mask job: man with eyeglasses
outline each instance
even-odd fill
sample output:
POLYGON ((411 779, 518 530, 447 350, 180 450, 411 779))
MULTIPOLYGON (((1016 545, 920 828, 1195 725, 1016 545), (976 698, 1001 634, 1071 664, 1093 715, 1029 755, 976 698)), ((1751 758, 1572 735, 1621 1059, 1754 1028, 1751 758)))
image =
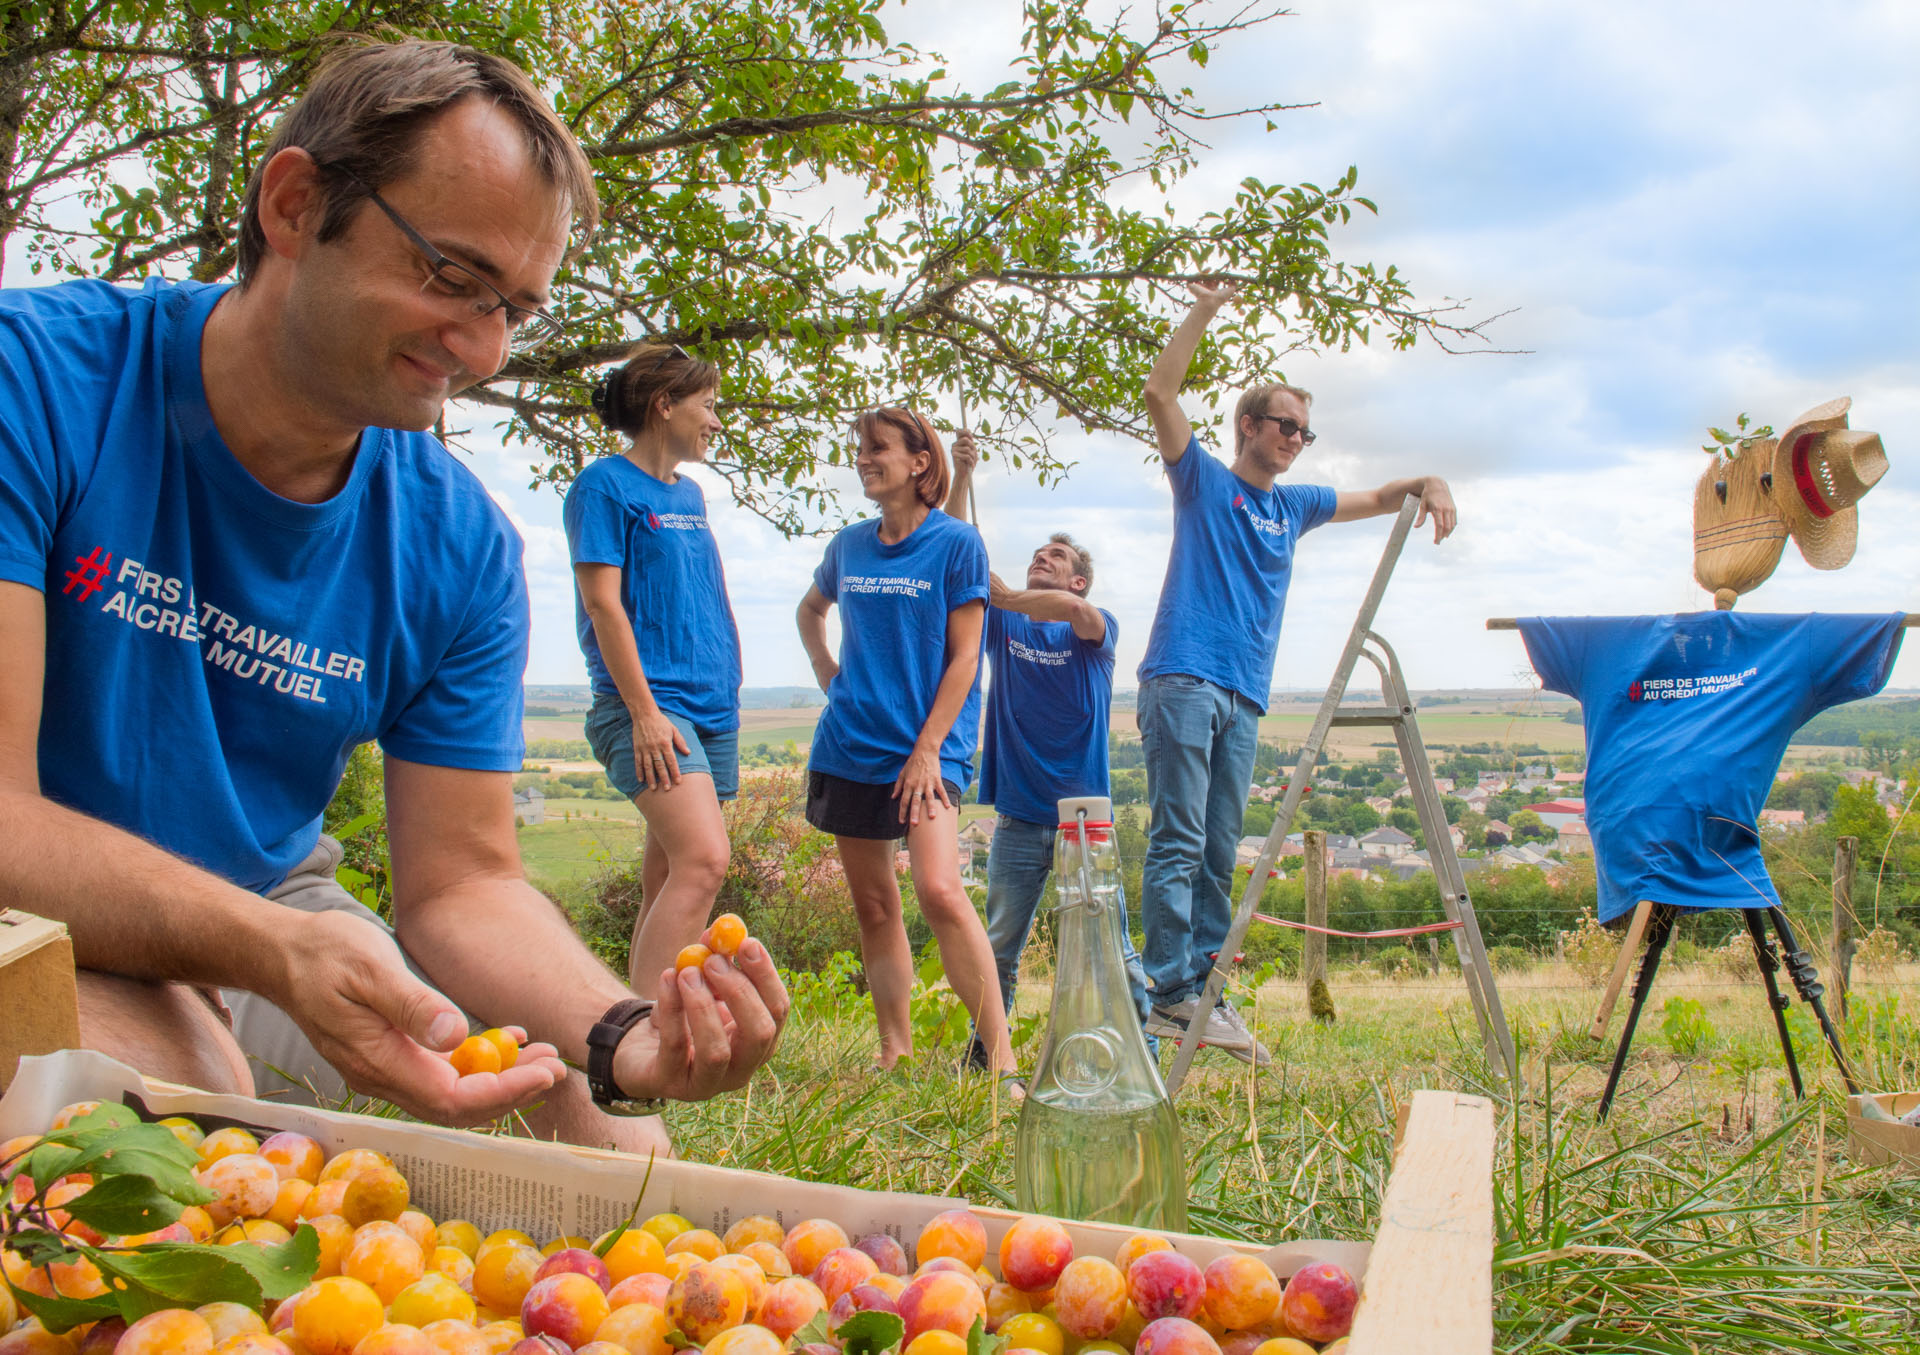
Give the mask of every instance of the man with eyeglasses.
POLYGON ((1398 480, 1366 492, 1277 483, 1316 436, 1310 425, 1311 394, 1280 382, 1244 391, 1234 413, 1235 456, 1228 467, 1201 445, 1177 399, 1206 327, 1238 291, 1233 283, 1192 283, 1194 304, 1149 373, 1143 394, 1174 496, 1174 538, 1163 589, 1139 675, 1138 719, 1146 756, 1151 821, 1143 882, 1144 961, 1153 1004, 1147 1030, 1178 1039, 1199 1019, 1201 1041, 1256 1065, 1270 1061, 1265 1050, 1230 1005, 1198 1014, 1197 1002, 1232 922, 1231 881, 1255 759, 1259 718, 1265 713, 1296 546, 1302 535, 1328 522, 1352 521, 1396 512, 1409 493, 1421 498, 1420 523, 1432 518, 1436 543, 1453 531, 1457 513, 1445 482, 1438 475, 1398 480))
POLYGON ((80 969, 82 1039, 149 1074, 217 1090, 384 1098, 428 1121, 468 1125, 524 1109, 536 1133, 631 1150, 666 1147, 658 1106, 741 1085, 772 1049, 788 1000, 765 948, 669 978, 650 1010, 586 950, 558 910, 523 879, 512 811, 529 623, 520 538, 476 478, 430 435, 449 398, 502 369, 511 349, 556 337, 549 292, 576 224, 590 234, 599 213, 590 165, 526 75, 502 59, 441 42, 353 47, 328 62, 274 133, 245 192, 234 286, 151 281, 136 291, 90 282, 0 293, 0 637, 0 901, 66 922, 80 969), (372 739, 385 756, 393 931, 335 883, 341 848, 320 827, 352 748, 372 739), (472 1022, 518 1028, 526 1044, 512 1069, 458 1076, 447 1057, 472 1022))

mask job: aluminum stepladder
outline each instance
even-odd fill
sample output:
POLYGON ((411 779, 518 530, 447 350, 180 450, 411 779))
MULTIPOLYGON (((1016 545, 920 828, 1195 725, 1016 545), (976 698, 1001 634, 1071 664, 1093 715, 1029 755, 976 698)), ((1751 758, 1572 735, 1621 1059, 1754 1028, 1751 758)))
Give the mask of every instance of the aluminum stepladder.
MULTIPOLYGON (((1490 1064, 1516 1092, 1521 1085, 1516 1054, 1461 869, 1397 655, 1386 641, 1370 628, 1419 508, 1419 498, 1410 495, 1404 501, 1354 625, 1288 785, 1282 806, 1250 875, 1227 936, 1196 1007, 1196 1022, 1203 1022, 1219 1000, 1232 960, 1239 950, 1333 727, 1379 727, 1392 729, 1448 920, 1456 924, 1452 935, 1490 1064), (1363 657, 1380 673, 1383 705, 1345 707, 1341 704, 1358 662, 1363 657)), ((1165 1083, 1171 1095, 1182 1085, 1200 1043, 1189 1035, 1179 1038, 1174 1063, 1165 1083)))

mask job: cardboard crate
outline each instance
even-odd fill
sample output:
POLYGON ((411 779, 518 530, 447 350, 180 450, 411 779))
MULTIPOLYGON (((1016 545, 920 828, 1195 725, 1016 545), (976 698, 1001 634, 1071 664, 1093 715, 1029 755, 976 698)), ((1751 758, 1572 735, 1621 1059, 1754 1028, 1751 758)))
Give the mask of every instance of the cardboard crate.
MULTIPOLYGON (((1911 1170, 1920 1170, 1920 1126, 1896 1124, 1867 1119, 1858 1113, 1857 1103, 1868 1098, 1868 1094, 1858 1094, 1849 1098, 1848 1111, 1851 1151, 1865 1165, 1896 1165, 1911 1170)), ((1902 1116, 1920 1105, 1920 1092, 1874 1094, 1870 1097, 1892 1116, 1902 1116)))
POLYGON ((72 947, 65 925, 17 910, 0 910, 0 1092, 9 1086, 20 1058, 78 1047, 79 1041, 76 982, 72 947))
MULTIPOLYGON (((78 1100, 123 1100, 154 1116, 190 1114, 202 1123, 308 1133, 332 1153, 348 1147, 374 1147, 390 1155, 410 1181, 416 1205, 435 1218, 465 1217, 482 1230, 517 1226, 537 1235, 596 1235, 624 1221, 639 1195, 641 1215, 673 1211, 719 1233, 745 1214, 771 1214, 786 1228, 807 1217, 832 1217, 854 1236, 885 1231, 908 1245, 933 1214, 967 1205, 964 1200, 864 1190, 681 1161, 654 1162, 622 1154, 211 1094, 149 1081, 102 1054, 70 1050, 24 1061, 14 1084, 0 1101, 0 1139, 41 1130, 60 1107, 78 1100)), ((1297 1241, 1266 1247, 1214 1237, 1167 1234, 1179 1250, 1201 1264, 1231 1253, 1261 1256, 1284 1278, 1314 1260, 1339 1263, 1361 1279, 1363 1292, 1350 1355, 1400 1355, 1420 1351, 1486 1355, 1492 1344, 1492 1104, 1484 1099, 1445 1092, 1419 1092, 1411 1102, 1375 1242, 1297 1241)), ((1111 1256, 1134 1228, 1064 1220, 1077 1251, 1111 1256)), ((990 1258, 1018 1213, 975 1206, 988 1234, 990 1258)))

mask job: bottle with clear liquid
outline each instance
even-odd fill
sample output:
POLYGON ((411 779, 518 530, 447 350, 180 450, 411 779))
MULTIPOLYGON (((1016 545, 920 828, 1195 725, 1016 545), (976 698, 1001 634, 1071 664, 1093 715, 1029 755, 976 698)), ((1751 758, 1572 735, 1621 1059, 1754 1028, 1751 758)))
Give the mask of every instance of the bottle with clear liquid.
POLYGON ((1178 1231, 1186 1229, 1186 1169, 1177 1118, 1139 1023, 1123 961, 1121 891, 1110 800, 1100 796, 1061 800, 1053 870, 1059 901, 1055 917, 1056 957, 1050 1023, 1019 1119, 1016 1138, 1015 1195, 1020 1210, 1052 1216, 1178 1231))

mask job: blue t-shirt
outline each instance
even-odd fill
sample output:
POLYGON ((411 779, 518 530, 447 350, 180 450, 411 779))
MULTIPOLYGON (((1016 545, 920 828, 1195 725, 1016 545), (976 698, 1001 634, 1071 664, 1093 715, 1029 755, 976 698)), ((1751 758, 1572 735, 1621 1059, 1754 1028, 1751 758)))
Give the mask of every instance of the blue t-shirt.
MULTIPOLYGON (((905 540, 891 546, 880 542, 878 518, 853 523, 835 535, 814 575, 814 586, 841 611, 840 671, 829 685, 828 704, 817 725, 809 760, 809 768, 863 784, 890 784, 898 777, 930 712, 946 666, 945 647, 949 612, 988 595, 989 570, 985 546, 975 528, 935 508, 905 540)), ((977 671, 967 701, 940 747, 941 775, 965 790, 971 781, 979 726, 979 677, 977 671)))
POLYGON ((1810 717, 1830 706, 1871 696, 1886 683, 1901 642, 1903 615, 1777 615, 1716 611, 1668 616, 1608 618, 1524 618, 1518 623, 1534 666, 1546 687, 1573 696, 1582 703, 1587 748, 1586 817, 1597 861, 1599 919, 1618 918, 1644 899, 1684 908, 1765 907, 1779 902, 1760 852, 1757 820, 1791 737, 1810 717))
POLYGON ((351 749, 373 738, 398 759, 458 768, 512 772, 521 766, 521 690, 530 633, 520 538, 474 476, 428 434, 371 429, 364 433, 346 486, 325 503, 301 504, 271 493, 234 458, 213 426, 201 378, 201 331, 224 287, 152 281, 136 292, 92 281, 0 293, 0 578, 44 591, 47 629, 38 768, 48 797, 119 826, 252 891, 270 889, 310 852, 351 749))
POLYGON ((1296 545, 1300 536, 1332 519, 1337 492, 1325 486, 1277 484, 1263 493, 1241 479, 1204 449, 1195 436, 1182 457, 1165 468, 1174 493, 1174 534, 1169 562, 1139 679, 1174 673, 1196 676, 1243 695, 1265 713, 1296 545))
MULTIPOLYGON (((621 601, 633 629, 643 670, 657 705, 702 730, 728 732, 739 728, 740 646, 721 563, 700 486, 684 474, 671 484, 660 481, 624 456, 609 456, 587 466, 566 495, 563 517, 573 563, 609 564, 621 568, 621 601)), ((576 585, 576 628, 596 696, 620 698, 576 585)))
POLYGON ((1098 643, 1081 640, 1068 622, 1036 620, 1017 612, 989 607, 986 624, 986 651, 992 669, 981 762, 980 801, 1017 820, 1051 825, 1057 822, 1057 803, 1061 798, 1109 795, 1109 722, 1117 629, 1116 619, 1102 608, 1106 634, 1098 643))

